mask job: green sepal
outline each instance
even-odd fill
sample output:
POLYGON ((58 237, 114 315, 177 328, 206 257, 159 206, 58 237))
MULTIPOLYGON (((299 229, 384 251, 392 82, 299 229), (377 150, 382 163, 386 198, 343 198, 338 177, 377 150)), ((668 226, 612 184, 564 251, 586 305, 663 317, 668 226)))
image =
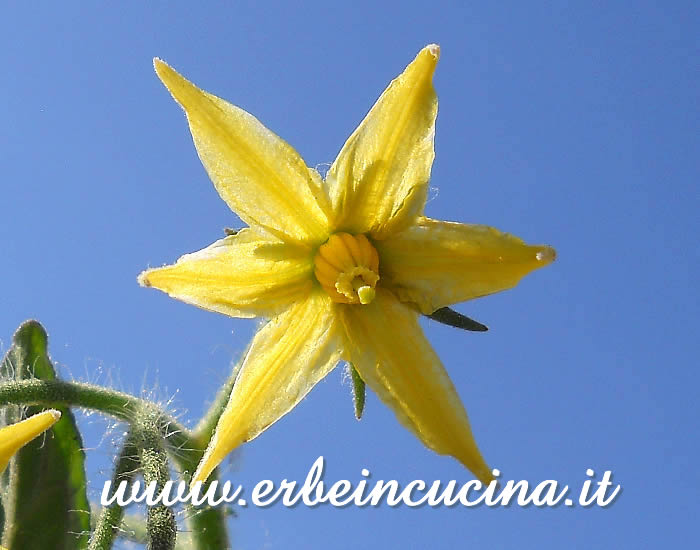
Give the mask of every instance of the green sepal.
POLYGON ((427 315, 430 319, 434 320, 443 324, 469 331, 483 332, 488 331, 488 327, 448 307, 444 307, 435 311, 431 314, 427 315))
POLYGON ((348 369, 351 376, 353 387, 353 398, 355 415, 358 420, 361 419, 364 410, 366 397, 366 388, 365 383, 362 379, 359 374, 351 363, 348 363, 348 369))
MULTIPOLYGON (((35 549, 70 550, 86 548, 90 527, 90 507, 86 492, 85 457, 82 440, 72 413, 68 407, 59 409, 63 416, 48 432, 25 445, 15 456, 2 481, 2 491, 5 514, 5 530, 1 541, 4 546, 13 549, 35 549)), ((57 379, 56 373, 47 353, 47 333, 37 321, 27 321, 20 326, 14 336, 12 346, 0 365, 0 378, 20 380, 34 378, 45 380, 57 379)), ((20 420, 20 407, 10 406, 4 410, 8 423, 20 420)), ((42 411, 42 407, 28 406, 22 416, 27 417, 42 411)))

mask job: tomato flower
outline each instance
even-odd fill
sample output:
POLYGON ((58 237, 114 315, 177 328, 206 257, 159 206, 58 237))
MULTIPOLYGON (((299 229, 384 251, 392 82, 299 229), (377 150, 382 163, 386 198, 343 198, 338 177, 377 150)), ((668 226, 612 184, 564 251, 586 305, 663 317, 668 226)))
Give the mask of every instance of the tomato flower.
POLYGON ((144 271, 138 279, 142 285, 155 287, 178 299, 212 311, 236 317, 264 317, 270 320, 258 331, 244 359, 228 403, 192 481, 205 480, 231 450, 252 439, 293 408, 341 360, 351 363, 364 382, 429 449, 455 457, 485 483, 493 477, 475 442, 464 407, 441 362, 423 334, 417 318, 449 305, 511 288, 526 274, 553 261, 556 252, 546 245, 533 246, 490 227, 439 221, 423 216, 433 157, 437 100, 431 80, 440 53, 437 45, 426 46, 382 95, 345 144, 324 179, 307 165, 296 151, 247 112, 198 88, 157 58, 154 69, 177 102, 184 108, 199 157, 223 200, 249 227, 194 253, 183 256, 173 265, 144 271))

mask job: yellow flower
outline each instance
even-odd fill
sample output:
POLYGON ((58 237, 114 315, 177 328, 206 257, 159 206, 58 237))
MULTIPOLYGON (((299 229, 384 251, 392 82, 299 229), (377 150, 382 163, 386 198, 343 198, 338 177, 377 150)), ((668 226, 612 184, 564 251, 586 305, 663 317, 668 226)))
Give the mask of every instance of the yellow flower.
POLYGON ((434 153, 433 144, 437 102, 431 79, 439 56, 439 47, 429 44, 382 95, 340 151, 324 181, 316 170, 309 168, 296 151, 247 112, 196 87, 159 59, 154 60, 157 74, 186 113, 197 152, 219 194, 249 227, 200 251, 183 256, 173 265, 146 271, 139 276, 140 284, 157 288, 178 299, 212 311, 238 317, 263 316, 271 320, 257 332, 241 368, 227 406, 193 480, 204 480, 229 452, 242 443, 251 440, 295 406, 341 359, 349 362, 405 426, 433 451, 455 457, 483 481, 491 480, 491 472, 476 446, 464 407, 441 362, 422 333, 417 317, 445 306, 513 287, 525 274, 554 260, 554 250, 546 246, 532 246, 490 227, 438 221, 422 216, 434 153))
POLYGON ((60 411, 54 410, 47 410, 19 422, 0 429, 0 473, 4 472, 12 456, 20 450, 23 446, 48 429, 60 419, 61 415, 60 411))

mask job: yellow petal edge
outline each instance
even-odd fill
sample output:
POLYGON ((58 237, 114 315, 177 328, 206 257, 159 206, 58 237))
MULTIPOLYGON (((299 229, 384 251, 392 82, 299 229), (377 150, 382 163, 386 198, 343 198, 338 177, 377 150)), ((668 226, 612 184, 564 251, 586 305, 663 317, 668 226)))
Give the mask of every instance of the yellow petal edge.
POLYGON ((202 308, 235 317, 271 316, 283 311, 296 301, 307 296, 312 286, 313 259, 306 248, 287 246, 250 228, 246 228, 197 252, 184 255, 173 265, 146 270, 139 277, 139 283, 143 286, 156 288, 175 298, 202 308))
POLYGON ((394 79, 344 145, 327 175, 335 216, 333 223, 334 229, 354 234, 368 233, 380 240, 389 234, 407 226, 422 212, 425 202, 434 154, 433 145, 438 104, 432 81, 439 56, 439 46, 432 44, 422 49, 401 75, 394 79))
POLYGON ((528 245, 519 238, 491 227, 482 225, 473 225, 442 221, 421 217, 416 224, 404 231, 376 243, 382 262, 382 278, 402 302, 416 303, 422 313, 429 314, 442 307, 488 295, 514 287, 525 275, 554 261, 556 253, 552 247, 545 245, 528 245))
POLYGON ((19 422, 0 429, 0 472, 4 471, 13 455, 17 453, 19 449, 55 424, 61 418, 61 412, 57 410, 47 410, 19 422))
POLYGON ((310 391, 312 387, 330 372, 340 359, 342 340, 336 326, 334 310, 335 306, 324 292, 317 290, 309 298, 294 305, 286 312, 269 321, 255 336, 236 379, 228 404, 219 420, 211 442, 193 477, 193 482, 204 481, 227 454, 242 443, 254 438, 288 412, 310 391))
POLYGON ((380 290, 374 302, 361 308, 351 306, 342 308, 342 317, 347 338, 345 359, 351 362, 364 381, 395 414, 401 423, 418 437, 421 442, 436 452, 453 456, 485 483, 492 479, 492 475, 476 444, 467 415, 455 388, 437 355, 426 339, 418 323, 418 314, 411 308, 398 302, 386 290, 380 290))
POLYGON ((244 110, 200 89, 159 59, 153 59, 156 73, 175 99, 185 110, 196 149, 203 164, 221 197, 242 220, 252 227, 260 228, 284 241, 319 244, 326 236, 328 225, 327 215, 320 206, 319 196, 323 191, 318 180, 293 148, 244 110))

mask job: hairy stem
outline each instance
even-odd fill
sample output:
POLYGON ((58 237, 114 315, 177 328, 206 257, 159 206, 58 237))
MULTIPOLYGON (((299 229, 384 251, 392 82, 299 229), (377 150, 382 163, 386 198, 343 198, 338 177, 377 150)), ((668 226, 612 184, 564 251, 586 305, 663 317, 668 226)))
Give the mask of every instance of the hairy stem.
MULTIPOLYGON (((160 437, 166 441, 168 450, 179 471, 188 479, 194 471, 208 443, 219 416, 223 411, 236 376, 231 376, 203 420, 198 426, 194 435, 170 416, 159 410, 155 404, 122 392, 81 383, 56 380, 41 380, 35 379, 11 381, 0 384, 0 407, 8 404, 29 405, 40 405, 48 407, 73 406, 100 411, 135 426, 144 411, 150 411, 151 423, 159 429, 160 437)), ((196 550, 218 550, 230 548, 223 509, 217 508, 207 508, 197 509, 187 504, 187 523, 192 535, 192 548, 196 550)))
MULTIPOLYGON (((103 509, 95 526, 89 545, 89 550, 110 550, 117 535, 125 510, 115 502, 103 509)), ((135 444, 133 433, 129 432, 117 459, 112 480, 112 490, 116 491, 122 480, 128 483, 132 481, 139 467, 138 449, 135 444)))
POLYGON ((140 411, 148 408, 158 412, 160 419, 159 425, 162 426, 169 445, 179 452, 175 453, 181 456, 202 450, 187 430, 171 417, 157 409, 155 404, 128 394, 109 389, 82 383, 53 380, 30 379, 13 381, 0 384, 0 407, 8 404, 31 405, 40 405, 48 407, 73 406, 96 410, 133 424, 140 411))
MULTIPOLYGON (((165 428, 162 424, 162 415, 150 406, 139 411, 132 426, 135 444, 139 451, 139 457, 144 480, 146 486, 155 481, 156 486, 156 494, 160 494, 170 479, 170 474, 168 460, 163 443, 162 434, 165 428)), ((177 530, 173 509, 162 504, 147 507, 147 550, 173 550, 175 543, 177 530)))

